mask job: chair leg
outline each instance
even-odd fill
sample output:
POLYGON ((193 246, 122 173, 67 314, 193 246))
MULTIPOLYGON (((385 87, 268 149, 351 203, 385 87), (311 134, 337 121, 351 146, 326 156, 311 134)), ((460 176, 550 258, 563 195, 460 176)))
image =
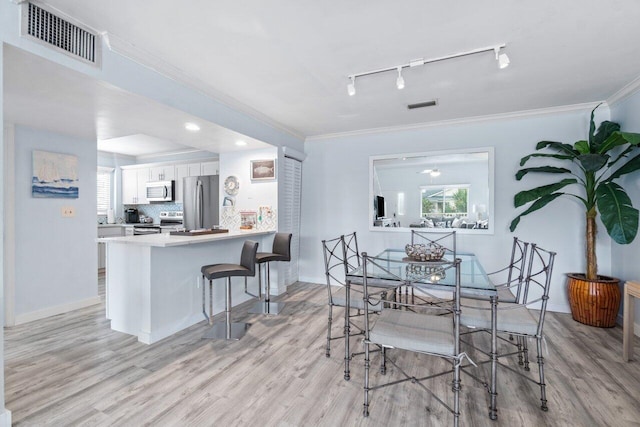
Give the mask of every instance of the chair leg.
POLYGON ((544 359, 542 351, 542 338, 537 336, 537 352, 538 356, 537 357, 539 373, 540 382, 541 400, 541 409, 544 411, 548 411, 546 395, 546 386, 544 376, 544 359))
POLYGON ((213 301, 212 294, 213 296, 212 287, 212 280, 209 280, 209 306, 209 325, 212 325, 213 323, 213 301))
POLYGON ((454 373, 453 385, 454 399, 453 411, 454 417, 454 426, 459 426, 460 407, 459 396, 461 388, 460 371, 460 363, 456 360, 453 367, 454 373))
POLYGON ((363 416, 368 418, 369 414, 369 395, 368 397, 369 389, 369 379, 370 359, 369 344, 365 342, 365 354, 364 365, 365 369, 364 382, 364 401, 363 416))
MULTIPOLYGON (((270 302, 270 262, 267 261, 266 272, 265 298, 264 302, 259 301, 255 303, 253 307, 249 311, 249 313, 260 314, 271 314, 275 315, 279 313, 282 309, 284 307, 284 303, 278 302, 270 302)), ((260 264, 258 264, 259 271, 258 273, 259 275, 260 289, 262 288, 261 281, 262 276, 260 270, 260 264)))
MULTIPOLYGON (((225 324, 220 323, 214 324, 212 328, 202 337, 206 339, 215 339, 238 340, 244 336, 250 325, 246 323, 232 323, 231 320, 232 308, 231 281, 231 277, 228 277, 226 282, 225 291, 225 324)), ((210 322, 214 321, 213 320, 212 293, 210 289, 210 322)), ((210 288, 212 285, 212 281, 210 281, 210 288)))
POLYGON ((383 375, 387 374, 386 373, 386 349, 385 347, 381 347, 381 358, 380 373, 383 375))
POLYGON ((518 357, 518 363, 520 366, 524 365, 523 358, 523 346, 522 342, 524 338, 521 336, 517 336, 516 338, 518 357))
POLYGON ((202 279, 202 312, 205 318, 209 323, 210 325, 211 319, 210 321, 210 316, 206 311, 206 286, 205 277, 203 274, 202 279))
POLYGON ((326 353, 326 357, 330 357, 330 347, 331 337, 332 317, 332 307, 333 307, 330 303, 329 306, 328 324, 327 329, 327 336, 326 353))
POLYGON ((526 371, 530 371, 529 362, 528 345, 526 337, 522 337, 521 336, 523 345, 524 365, 524 370, 526 371))

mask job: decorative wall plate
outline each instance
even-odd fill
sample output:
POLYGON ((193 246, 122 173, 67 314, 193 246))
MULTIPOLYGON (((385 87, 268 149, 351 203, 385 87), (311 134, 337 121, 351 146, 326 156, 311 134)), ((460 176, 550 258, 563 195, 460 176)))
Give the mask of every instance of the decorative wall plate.
POLYGON ((230 176, 225 179, 224 186, 225 191, 228 195, 233 196, 237 195, 239 191, 239 182, 237 177, 235 176, 230 176))

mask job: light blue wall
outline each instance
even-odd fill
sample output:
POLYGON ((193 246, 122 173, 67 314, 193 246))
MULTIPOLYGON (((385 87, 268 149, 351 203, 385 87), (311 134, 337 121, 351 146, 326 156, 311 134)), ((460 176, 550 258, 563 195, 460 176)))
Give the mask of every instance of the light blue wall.
MULTIPOLYGON (((569 311, 564 273, 584 270, 584 214, 580 205, 570 199, 558 199, 541 214, 524 217, 514 235, 507 228, 517 211, 513 207, 513 196, 519 191, 552 181, 554 177, 528 177, 520 183, 513 178, 519 167, 520 158, 534 151, 536 142, 546 139, 572 143, 587 137, 589 110, 583 110, 522 118, 505 119, 463 124, 426 127, 419 129, 373 133, 307 141, 304 148, 308 156, 303 165, 302 217, 300 261, 301 280, 318 283, 324 283, 321 240, 333 238, 346 233, 358 231, 360 250, 375 254, 388 247, 403 247, 409 240, 409 232, 385 231, 369 231, 369 156, 397 153, 409 153, 472 147, 495 146, 495 230, 493 235, 460 235, 458 240, 460 249, 475 252, 489 272, 507 265, 513 235, 537 243, 543 248, 557 251, 557 255, 549 308, 558 311, 569 311)), ((598 244, 600 272, 607 274, 610 270, 610 246, 607 240, 598 244)), ((601 111, 602 115, 608 116, 608 111, 601 111)))
MULTIPOLYGON (((0 278, 2 278, 2 286, 0 286, 0 384, 0 427, 11 426, 11 413, 5 408, 4 375, 4 341, 5 307, 4 276, 5 271, 4 260, 4 245, 0 245, 0 278)), ((0 178, 0 182, 4 184, 5 144, 4 133, 5 129, 3 120, 0 120, 0 178)), ((5 233, 4 197, 5 185, 0 185, 0 235, 4 237, 5 233)), ((3 52, 2 45, 0 42, 0 82, 3 82, 3 52)), ((3 102, 0 102, 0 119, 3 117, 3 102)), ((3 99, 3 85, 0 84, 0 101, 3 99)), ((2 17, 0 22, 5 21, 2 17)), ((2 9, 0 6, 0 13, 2 9)))
POLYGON ((97 236, 96 217, 96 159, 97 153, 95 141, 79 139, 20 126, 15 127, 15 229, 16 237, 15 252, 16 256, 15 275, 15 312, 16 316, 58 306, 62 306, 97 297, 97 245, 95 241, 97 236), (41 150, 78 156, 79 199, 44 199, 31 197, 32 155, 33 150, 41 150), (61 209, 67 206, 73 207, 76 213, 74 218, 62 218, 61 209))
MULTIPOLYGON (((638 254, 640 254, 640 236, 637 236, 631 244, 627 245, 618 245, 612 242, 612 268, 614 275, 624 281, 629 280, 640 281, 640 264, 638 261, 638 254)), ((620 124, 623 131, 634 132, 640 133, 640 91, 637 91, 632 95, 615 104, 611 109, 611 120, 620 124)), ((626 177, 620 181, 630 197, 635 208, 640 208, 640 173, 637 172, 626 177)), ((636 304, 635 313, 636 323, 640 318, 640 304, 636 304)))

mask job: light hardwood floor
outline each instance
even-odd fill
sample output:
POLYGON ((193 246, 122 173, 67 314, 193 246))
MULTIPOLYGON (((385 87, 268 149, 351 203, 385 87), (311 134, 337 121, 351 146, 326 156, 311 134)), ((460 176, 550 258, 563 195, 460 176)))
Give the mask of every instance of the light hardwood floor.
MULTIPOLYGON (((279 316, 248 315, 248 304, 235 310, 233 318, 248 320, 252 325, 247 335, 238 342, 211 341, 200 339, 207 328, 205 321, 153 345, 140 344, 134 337, 112 331, 100 305, 5 330, 5 375, 6 403, 16 425, 124 425, 183 426, 187 425, 324 426, 429 426, 450 425, 453 417, 415 385, 406 383, 373 392, 369 418, 362 418, 362 399, 363 361, 357 357, 352 362, 352 381, 343 381, 343 344, 334 340, 332 358, 324 356, 327 311, 325 287, 300 282, 289 289, 284 310, 279 316)), ((499 371, 499 419, 493 423, 487 418, 488 393, 467 376, 463 376, 461 426, 613 426, 640 425, 640 362, 622 362, 622 330, 592 328, 574 322, 569 315, 550 313, 545 327, 548 347, 546 360, 549 412, 541 412, 537 387, 508 372, 499 371)), ((413 355, 397 356, 409 367, 439 367, 430 357, 413 355)), ((450 386, 441 378, 431 383, 440 393, 449 393, 450 386)), ((338 312, 335 333, 339 334, 342 312, 338 312)), ((376 369, 372 369, 372 382, 381 378, 376 369)), ((388 378, 396 376, 395 368, 389 365, 388 378)), ((486 339, 479 336, 473 339, 477 342, 486 339)), ((354 338, 354 347, 361 348, 354 338)))

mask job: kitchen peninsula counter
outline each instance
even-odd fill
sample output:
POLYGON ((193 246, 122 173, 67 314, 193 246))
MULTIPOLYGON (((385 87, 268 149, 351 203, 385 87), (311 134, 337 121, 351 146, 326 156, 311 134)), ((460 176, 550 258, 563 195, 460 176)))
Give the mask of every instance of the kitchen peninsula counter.
MULTIPOLYGON (((111 320, 111 329, 137 336, 140 342, 151 344, 204 320, 202 312, 202 278, 200 270, 203 265, 218 263, 239 263, 242 246, 247 239, 259 242, 259 251, 270 250, 274 231, 259 231, 249 230, 193 236, 173 236, 166 233, 133 236, 98 238, 98 242, 106 244, 106 317, 111 320)), ((232 304, 237 305, 251 298, 244 291, 244 278, 235 278, 232 282, 232 304)), ((214 315, 224 310, 224 290, 223 281, 213 281, 214 315)), ((249 290, 256 295, 258 282, 257 277, 249 278, 249 290)), ((205 287, 207 304, 209 299, 207 282, 205 287)))

